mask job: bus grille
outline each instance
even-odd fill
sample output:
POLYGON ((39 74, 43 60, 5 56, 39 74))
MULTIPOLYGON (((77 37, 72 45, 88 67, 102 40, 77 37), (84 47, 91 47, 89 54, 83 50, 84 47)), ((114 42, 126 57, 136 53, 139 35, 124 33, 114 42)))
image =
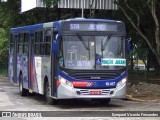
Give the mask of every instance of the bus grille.
MULTIPOLYGON (((85 89, 81 89, 80 91, 81 95, 90 95, 89 92, 90 90, 85 89)), ((101 91, 101 95, 109 95, 110 94, 110 90, 108 89, 104 89, 102 90, 101 91)))
POLYGON ((125 70, 126 69, 121 69, 119 70, 66 70, 69 76, 70 76, 76 79, 87 80, 102 80, 113 79, 121 75, 125 70))

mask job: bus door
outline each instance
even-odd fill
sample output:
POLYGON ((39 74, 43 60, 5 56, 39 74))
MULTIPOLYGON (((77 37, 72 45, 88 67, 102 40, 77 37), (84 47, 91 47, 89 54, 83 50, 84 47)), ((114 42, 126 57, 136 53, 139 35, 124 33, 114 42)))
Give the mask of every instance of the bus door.
POLYGON ((14 81, 12 81, 16 84, 18 84, 17 71, 17 45, 18 39, 18 35, 15 35, 15 51, 14 49, 15 53, 14 51, 13 64, 14 62, 13 67, 14 75, 13 73, 14 79, 14 81))
POLYGON ((28 73, 29 65, 28 63, 29 59, 29 55, 28 51, 29 53, 29 47, 28 49, 29 43, 29 33, 27 32, 23 32, 19 33, 18 45, 16 46, 18 46, 17 49, 18 47, 17 54, 18 52, 17 57, 17 70, 18 74, 17 75, 19 79, 20 72, 21 70, 23 77, 23 87, 27 89, 28 89, 28 81, 29 77, 28 73))
POLYGON ((32 85, 33 82, 31 81, 34 81, 34 72, 33 65, 34 61, 33 63, 34 57, 34 46, 33 48, 34 44, 34 37, 35 37, 33 33, 30 33, 29 36, 29 44, 28 42, 29 45, 28 50, 29 48, 28 55, 28 67, 29 67, 28 71, 29 75, 28 73, 29 77, 28 82, 28 86, 29 90, 33 90, 33 83, 32 85))
POLYGON ((56 97, 57 91, 57 63, 58 65, 57 59, 57 55, 54 54, 53 51, 52 52, 54 45, 53 47, 53 43, 56 39, 57 40, 58 33, 57 29, 53 29, 52 42, 51 41, 52 45, 51 49, 52 47, 51 52, 51 95, 56 97))
POLYGON ((9 64, 8 73, 10 81, 11 81, 16 84, 17 84, 17 66, 16 68, 17 64, 17 44, 18 36, 13 34, 12 34, 10 38, 10 43, 9 58, 9 64))

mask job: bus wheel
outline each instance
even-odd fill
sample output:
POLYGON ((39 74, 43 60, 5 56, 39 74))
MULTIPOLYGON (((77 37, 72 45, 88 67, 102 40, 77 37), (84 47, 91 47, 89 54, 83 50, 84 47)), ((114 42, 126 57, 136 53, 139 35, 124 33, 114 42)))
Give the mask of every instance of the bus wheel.
POLYGON ((50 83, 46 82, 45 87, 45 94, 44 92, 46 102, 48 103, 46 104, 53 105, 57 104, 57 100, 54 99, 50 97, 50 89, 49 84, 50 83))
POLYGON ((22 96, 26 96, 27 94, 27 90, 23 88, 23 78, 22 73, 19 77, 19 87, 20 95, 22 96))

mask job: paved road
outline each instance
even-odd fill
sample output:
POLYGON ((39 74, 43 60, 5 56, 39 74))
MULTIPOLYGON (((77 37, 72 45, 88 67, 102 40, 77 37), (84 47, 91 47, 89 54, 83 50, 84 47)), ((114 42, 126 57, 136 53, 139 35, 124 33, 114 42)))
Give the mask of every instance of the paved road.
MULTIPOLYGON (((6 79, 4 78, 0 78, 0 111, 56 111, 51 114, 54 116, 54 114, 59 115, 58 119, 63 120, 64 118, 60 118, 60 117, 67 116, 73 116, 72 118, 66 117, 65 118, 66 119, 70 120, 75 119, 80 119, 85 120, 86 118, 82 118, 83 114, 87 116, 87 118, 87 119, 92 120, 96 119, 99 120, 104 119, 108 120, 109 119, 113 120, 117 119, 119 120, 123 120, 124 118, 110 117, 104 118, 98 118, 103 114, 107 114, 108 112, 106 111, 123 111, 151 111, 160 111, 160 103, 148 102, 139 102, 113 99, 109 105, 105 105, 98 103, 93 103, 88 100, 72 100, 60 101, 60 105, 47 105, 44 100, 43 96, 39 95, 30 96, 22 97, 19 95, 19 91, 17 86, 14 85, 6 79), (92 111, 104 111, 99 113, 101 115, 94 117, 96 113, 97 112, 90 112, 92 111), (72 111, 80 111, 78 112, 70 112, 72 111), (81 118, 75 117, 77 116, 81 117, 81 118)), ((135 117, 133 118, 129 117, 125 117, 125 119, 131 120, 130 119, 136 120, 135 119, 139 120, 143 119, 147 120, 154 119, 160 120, 160 117, 156 118, 146 117, 135 117)), ((26 118, 31 120, 34 118, 26 118)), ((49 119, 54 119, 52 118, 46 118, 49 119)), ((37 120, 37 119, 38 118, 34 119, 37 120)))

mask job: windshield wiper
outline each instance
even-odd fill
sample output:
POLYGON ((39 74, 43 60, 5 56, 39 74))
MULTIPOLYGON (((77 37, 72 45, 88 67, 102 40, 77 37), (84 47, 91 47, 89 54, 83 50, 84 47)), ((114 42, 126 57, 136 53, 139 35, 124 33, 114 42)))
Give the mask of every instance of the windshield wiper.
MULTIPOLYGON (((106 48, 110 40, 111 36, 110 34, 109 37, 108 35, 103 45, 101 43, 102 47, 101 45, 101 51, 104 51, 106 48)), ((104 38, 103 37, 103 39, 104 39, 104 38)), ((101 39, 101 41, 102 41, 102 40, 101 39)))
POLYGON ((89 48, 85 42, 82 37, 79 33, 76 33, 77 36, 84 46, 88 51, 89 49, 89 48))

